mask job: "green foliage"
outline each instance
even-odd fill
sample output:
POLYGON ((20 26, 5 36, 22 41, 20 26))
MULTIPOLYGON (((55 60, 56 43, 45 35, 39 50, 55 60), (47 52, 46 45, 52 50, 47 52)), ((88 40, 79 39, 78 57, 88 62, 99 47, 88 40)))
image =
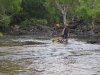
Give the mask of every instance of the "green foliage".
MULTIPOLYGON (((84 18, 86 23, 95 24, 93 22, 95 21, 97 17, 100 16, 100 9, 99 11, 100 7, 100 0, 79 0, 79 8, 75 11, 77 12, 77 16, 80 17, 84 18)), ((99 18, 100 18, 100 17, 99 17, 99 18)))
POLYGON ((37 20, 36 21, 37 24, 47 25, 47 20, 45 19, 39 19, 37 20))
POLYGON ((85 19, 85 22, 89 22, 89 21, 91 18, 91 16, 88 10, 89 10, 86 6, 83 6, 79 7, 76 11, 76 12, 78 15, 76 16, 80 18, 81 17, 85 19))
POLYGON ((21 9, 20 5, 22 0, 11 0, 13 1, 9 0, 0 0, 1 10, 4 10, 2 11, 4 15, 6 12, 6 14, 11 13, 16 13, 20 11, 21 9))
POLYGON ((93 25, 88 25, 88 29, 92 29, 93 27, 93 25))
POLYGON ((67 20, 66 19, 66 23, 69 23, 71 21, 67 20))
POLYGON ((43 5, 45 0, 23 0, 22 5, 24 15, 25 13, 26 18, 32 18, 33 17, 38 19, 42 18, 41 19, 45 18, 45 16, 47 12, 44 6, 43 5))
POLYGON ((0 0, 0 26, 7 26, 11 23, 12 24, 16 23, 20 23, 21 21, 21 27, 24 27, 31 24, 39 24, 46 25, 50 24, 48 25, 53 25, 57 23, 63 23, 63 17, 62 17, 63 15, 61 11, 57 9, 56 1, 57 2, 58 2, 60 7, 61 6, 64 10, 64 6, 67 10, 67 16, 66 14, 67 24, 75 15, 80 19, 81 17, 86 20, 85 21, 86 23, 91 24, 94 22, 96 21, 94 20, 100 19, 100 0, 0 0))
POLYGON ((23 28, 29 25, 37 25, 35 24, 47 25, 47 20, 45 19, 38 19, 34 18, 36 19, 32 18, 30 20, 26 19, 26 20, 21 22, 20 27, 23 28))
POLYGON ((29 21, 30 24, 36 24, 47 25, 47 20, 45 19, 41 19, 31 18, 29 21))
POLYGON ((3 35, 0 31, 0 37, 3 37, 3 35))
POLYGON ((74 17, 73 16, 73 15, 75 11, 76 7, 77 9, 78 4, 78 0, 46 0, 46 2, 44 4, 47 9, 49 13, 48 15, 49 19, 49 23, 55 23, 59 22, 60 23, 65 23, 65 20, 62 19, 65 19, 65 16, 67 20, 68 19, 69 21, 70 18, 69 17, 74 17), (71 13, 70 16, 69 15, 68 13, 71 13), (67 17, 66 15, 67 13, 67 17), (59 9, 59 10, 58 11, 58 9, 59 9), (66 14, 65 15, 65 13, 66 13, 66 14))
POLYGON ((0 22, 0 26, 8 26, 9 22, 10 24, 10 20, 9 16, 6 16, 0 15, 0 19, 4 18, 4 20, 0 22))
POLYGON ((14 13, 18 13, 21 9, 20 5, 22 0, 11 0, 13 1, 9 0, 0 0, 0 26, 8 26, 11 20, 10 20, 14 13))
POLYGON ((46 0, 46 2, 44 2, 44 5, 46 9, 48 12, 46 15, 46 18, 49 24, 52 25, 56 23, 60 23, 61 19, 61 14, 56 7, 56 5, 54 1, 52 0, 46 0))
POLYGON ((29 26, 29 22, 27 18, 26 20, 21 22, 20 27, 23 28, 27 26, 28 24, 29 26))
POLYGON ((100 17, 100 4, 96 5, 96 7, 92 10, 91 11, 92 13, 91 14, 94 19, 98 17, 99 15, 100 17))

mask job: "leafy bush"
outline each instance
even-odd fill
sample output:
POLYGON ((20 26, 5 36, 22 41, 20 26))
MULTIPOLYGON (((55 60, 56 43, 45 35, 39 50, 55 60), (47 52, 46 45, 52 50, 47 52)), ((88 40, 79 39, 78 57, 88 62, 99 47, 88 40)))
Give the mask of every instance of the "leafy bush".
POLYGON ((9 16, 4 15, 6 16, 2 15, 0 15, 0 20, 3 20, 0 22, 0 26, 8 26, 10 22, 10 20, 9 16))
POLYGON ((38 19, 32 18, 28 20, 27 18, 26 20, 21 22, 20 26, 21 28, 25 28, 26 26, 36 24, 47 25, 47 20, 45 19, 38 19))
POLYGON ((92 27, 94 26, 90 25, 89 24, 88 29, 92 29, 92 27))
POLYGON ((20 27, 23 28, 27 26, 28 24, 29 26, 29 22, 27 18, 26 20, 21 22, 20 27))
POLYGON ((37 20, 36 21, 37 24, 47 25, 47 20, 45 19, 39 19, 37 20))
POLYGON ((45 19, 40 19, 32 18, 29 20, 30 24, 38 24, 47 25, 47 20, 45 19))
POLYGON ((68 23, 71 21, 67 20, 65 21, 68 23))
POLYGON ((3 37, 3 35, 0 31, 0 37, 3 37))
POLYGON ((30 20, 30 24, 36 24, 36 19, 35 18, 31 18, 30 20))

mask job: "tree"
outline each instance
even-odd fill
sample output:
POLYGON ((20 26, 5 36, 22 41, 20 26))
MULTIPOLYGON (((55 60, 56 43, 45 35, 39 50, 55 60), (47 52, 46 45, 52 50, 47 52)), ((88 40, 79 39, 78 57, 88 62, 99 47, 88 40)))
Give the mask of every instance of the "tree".
POLYGON ((45 17, 45 15, 47 12, 44 6, 43 5, 45 1, 46 0, 23 0, 22 4, 23 12, 26 17, 27 18, 31 18, 44 19, 45 17))
POLYGON ((47 19, 49 24, 52 25, 54 25, 56 23, 60 23, 60 15, 61 15, 56 8, 55 2, 51 0, 46 0, 46 2, 44 4, 45 7, 48 12, 46 15, 46 19, 47 19))
POLYGON ((22 0, 11 0, 13 1, 9 0, 0 0, 0 26, 8 26, 9 22, 10 24, 11 18, 14 14, 19 12, 21 9, 20 5, 21 5, 22 0))
POLYGON ((73 13, 77 7, 78 5, 78 0, 46 0, 48 1, 48 5, 50 5, 49 7, 52 6, 56 5, 55 6, 55 8, 59 9, 60 13, 61 12, 63 19, 63 24, 65 25, 66 24, 66 20, 68 13, 69 12, 73 13), (52 4, 50 4, 50 3, 51 3, 52 4))
MULTIPOLYGON (((100 16, 100 9, 99 11, 100 5, 100 0, 79 0, 79 7, 76 12, 77 12, 77 16, 80 17, 84 18, 85 22, 89 24, 91 24, 92 28, 92 32, 94 28, 94 24, 97 17, 98 19, 98 16, 100 16)), ((94 34, 94 33, 93 32, 93 34, 94 34)), ((100 18, 100 17, 99 17, 99 18, 100 18)))

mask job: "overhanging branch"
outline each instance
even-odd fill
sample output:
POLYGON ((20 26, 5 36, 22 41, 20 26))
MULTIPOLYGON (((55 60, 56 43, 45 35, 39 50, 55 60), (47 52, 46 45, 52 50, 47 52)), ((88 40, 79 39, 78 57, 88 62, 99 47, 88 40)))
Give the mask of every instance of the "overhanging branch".
POLYGON ((63 14, 67 12, 68 8, 68 6, 64 7, 61 7, 59 3, 58 4, 57 0, 55 0, 55 2, 57 6, 57 7, 61 12, 63 14))
POLYGON ((1 19, 0 22, 5 20, 13 16, 14 14, 14 12, 11 16, 1 19))

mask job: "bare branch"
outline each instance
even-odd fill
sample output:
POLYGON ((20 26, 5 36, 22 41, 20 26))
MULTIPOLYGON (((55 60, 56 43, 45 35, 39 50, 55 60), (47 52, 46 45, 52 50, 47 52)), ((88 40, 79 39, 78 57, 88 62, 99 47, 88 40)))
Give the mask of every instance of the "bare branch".
POLYGON ((63 9, 59 4, 57 1, 58 0, 55 0, 55 2, 57 6, 57 7, 62 13, 63 15, 63 9))
POLYGON ((55 0, 55 2, 57 6, 57 7, 61 12, 63 14, 67 12, 68 8, 68 6, 64 7, 61 7, 59 3, 58 4, 57 0, 55 0))
POLYGON ((5 14, 6 10, 4 7, 4 5, 0 4, 2 5, 0 5, 3 13, 5 14))
POLYGON ((4 18, 0 20, 0 22, 5 20, 13 16, 12 15, 14 15, 14 13, 10 16, 5 18, 4 18))

